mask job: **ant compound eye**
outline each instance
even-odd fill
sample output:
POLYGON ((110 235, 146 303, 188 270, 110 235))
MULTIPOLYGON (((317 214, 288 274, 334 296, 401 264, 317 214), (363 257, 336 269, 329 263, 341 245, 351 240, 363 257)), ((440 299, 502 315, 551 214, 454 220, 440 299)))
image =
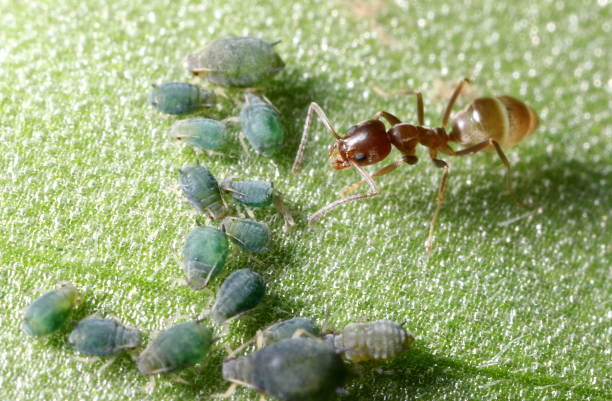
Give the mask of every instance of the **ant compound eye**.
POLYGON ((358 162, 364 161, 367 157, 367 156, 365 153, 361 152, 357 152, 353 157, 354 160, 358 162))

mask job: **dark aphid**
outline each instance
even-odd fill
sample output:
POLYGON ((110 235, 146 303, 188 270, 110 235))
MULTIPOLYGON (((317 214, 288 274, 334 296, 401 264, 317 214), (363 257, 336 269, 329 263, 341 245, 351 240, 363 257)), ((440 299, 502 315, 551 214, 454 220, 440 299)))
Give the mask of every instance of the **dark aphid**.
POLYGON ((235 243, 245 250, 256 253, 262 253, 268 250, 267 246, 270 240, 271 233, 268 227, 264 224, 250 219, 231 217, 226 217, 223 221, 221 226, 223 230, 230 238, 235 243))
POLYGON ((252 87, 260 84, 268 78, 284 68, 284 63, 273 48, 278 42, 270 43, 255 37, 232 37, 214 41, 208 44, 202 51, 189 55, 187 59, 187 69, 195 75, 205 75, 208 81, 214 84, 229 87, 237 87, 241 88, 252 87))
POLYGON ((158 85, 154 85, 148 97, 148 102, 160 112, 168 114, 177 115, 189 113, 203 107, 210 107, 215 103, 216 97, 215 92, 208 90, 204 90, 194 85, 181 82, 169 82, 158 85))
POLYGON ((44 294, 38 298, 29 306, 25 310, 23 326, 25 333, 31 336, 41 336, 49 334, 61 328, 67 321, 70 313, 75 306, 80 302, 81 296, 78 290, 70 282, 63 282, 60 287, 44 294))
POLYGON ((308 337, 309 333, 313 336, 317 337, 321 335, 320 329, 316 326, 312 320, 298 317, 276 323, 259 332, 257 338, 257 344, 259 348, 272 344, 284 339, 292 338, 296 331, 300 330, 304 331, 301 337, 308 337))
POLYGON ((221 218, 225 213, 225 209, 217 181, 213 175, 208 170, 201 166, 197 165, 186 165, 180 172, 180 184, 183 194, 187 199, 200 213, 207 214, 213 219, 221 218))
POLYGON ((263 297, 265 290, 265 284, 259 274, 255 273, 248 269, 242 269, 234 272, 223 282, 217 294, 217 297, 211 311, 211 317, 219 326, 232 317, 237 317, 257 306, 263 297))
POLYGON ((278 112, 270 103, 255 95, 250 93, 246 95, 246 101, 240 113, 240 118, 243 133, 255 151, 267 157, 271 157, 275 153, 280 150, 283 143, 284 135, 284 131, 280 116, 278 112))
POLYGON ((141 342, 141 335, 138 330, 128 329, 116 321, 111 319, 99 318, 88 318, 80 321, 69 337, 69 343, 73 346, 80 352, 84 354, 98 356, 108 356, 116 354, 125 349, 133 349, 139 347, 141 342))
POLYGON ((145 375, 150 375, 167 372, 187 367, 195 364, 199 362, 206 356, 213 341, 213 331, 209 328, 202 325, 194 321, 179 324, 160 332, 157 336, 137 358, 137 366, 141 373, 145 375))
POLYGON ((211 279, 218 275, 225 263, 229 252, 229 246, 227 238, 225 234, 213 227, 207 226, 195 228, 187 235, 183 252, 183 268, 188 286, 193 289, 200 289, 206 286, 211 279))
POLYGON ((342 386, 348 375, 348 371, 342 360, 331 346, 320 340, 309 338, 285 339, 264 348, 252 354, 223 362, 222 370, 223 378, 233 383, 232 388, 237 384, 246 385, 262 393, 266 393, 284 401, 316 401, 330 398, 336 392, 342 391, 342 386))
POLYGON ((221 151, 225 151, 228 147, 230 143, 227 134, 226 125, 219 121, 207 118, 197 117, 176 121, 170 128, 171 135, 177 140, 182 141, 195 147, 200 150, 221 151))
POLYGON ((234 199, 248 206, 257 207, 266 207, 273 203, 274 197, 274 192, 273 185, 271 182, 259 180, 245 180, 225 179, 221 181, 221 188, 225 191, 229 192, 234 199))
POLYGON ((352 323, 346 326, 342 332, 338 334, 328 334, 327 338, 337 349, 345 349, 344 358, 353 362, 393 359, 406 350, 414 343, 415 339, 412 335, 404 330, 401 324, 386 319, 373 322, 361 323, 352 323))

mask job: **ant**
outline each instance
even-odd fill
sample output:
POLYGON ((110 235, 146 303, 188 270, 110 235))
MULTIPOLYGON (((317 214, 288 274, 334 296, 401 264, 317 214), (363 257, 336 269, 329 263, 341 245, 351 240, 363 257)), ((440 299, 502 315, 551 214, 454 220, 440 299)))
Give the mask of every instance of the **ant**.
MULTIPOLYGON (((454 117, 450 133, 446 130, 453 107, 462 90, 469 80, 463 79, 454 91, 443 114, 441 127, 424 127, 424 106, 421 92, 417 90, 405 90, 395 94, 416 95, 417 107, 418 125, 403 123, 395 116, 385 111, 377 112, 373 118, 350 127, 344 136, 338 135, 322 108, 315 101, 310 104, 300 145, 291 172, 297 172, 302 161, 313 114, 316 113, 327 129, 337 139, 328 152, 333 168, 337 170, 353 167, 364 179, 345 188, 341 193, 344 197, 367 182, 372 192, 343 198, 329 204, 310 216, 308 220, 309 224, 313 224, 328 212, 344 204, 378 195, 380 190, 374 178, 387 174, 403 164, 417 164, 416 146, 420 144, 428 148, 430 157, 434 165, 443 170, 437 196, 437 205, 430 225, 427 243, 427 248, 430 252, 433 247, 434 228, 443 202, 448 179, 449 166, 445 161, 438 158, 438 152, 451 156, 466 156, 485 150, 495 150, 506 169, 506 187, 511 196, 523 207, 530 208, 534 205, 526 205, 513 193, 511 179, 511 166, 502 149, 514 146, 537 128, 539 120, 534 110, 519 100, 508 96, 480 97, 469 104, 454 117), (382 168, 371 175, 362 167, 380 162, 390 153, 393 145, 404 155, 400 159, 382 168), (449 146, 449 142, 457 142, 466 148, 456 151, 449 146), (392 126, 387 130, 381 118, 387 121, 392 126)), ((375 91, 384 96, 389 95, 374 86, 375 91)))

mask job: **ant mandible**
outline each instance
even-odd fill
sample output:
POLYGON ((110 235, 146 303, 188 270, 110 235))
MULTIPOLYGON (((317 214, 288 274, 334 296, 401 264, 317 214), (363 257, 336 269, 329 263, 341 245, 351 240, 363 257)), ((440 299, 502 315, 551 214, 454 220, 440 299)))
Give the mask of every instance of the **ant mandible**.
POLYGON ((494 149, 506 168, 506 184, 508 192, 521 205, 528 208, 533 207, 526 205, 517 198, 512 189, 511 176, 511 166, 502 149, 514 146, 524 138, 534 132, 538 125, 538 118, 534 110, 518 99, 507 96, 485 97, 477 98, 457 114, 453 120, 450 134, 446 130, 452 109, 465 84, 469 83, 469 79, 463 79, 452 94, 442 118, 442 126, 433 128, 424 126, 424 108, 421 91, 415 90, 400 91, 401 94, 412 94, 416 96, 417 104, 418 125, 403 123, 395 116, 385 111, 377 112, 373 118, 351 127, 344 136, 339 136, 322 108, 314 101, 310 104, 300 145, 291 172, 297 172, 302 161, 313 114, 316 113, 327 129, 337 140, 329 149, 329 156, 332 160, 332 167, 337 170, 352 167, 360 174, 363 180, 345 188, 341 193, 343 197, 366 183, 370 186, 371 192, 340 199, 327 205, 309 217, 308 221, 311 225, 325 214, 344 204, 378 195, 380 190, 374 179, 392 171, 404 163, 409 164, 417 164, 416 146, 420 144, 429 148, 429 154, 434 165, 443 170, 437 196, 437 205, 431 221, 427 243, 427 250, 432 251, 435 225, 443 202, 448 179, 449 166, 445 161, 438 158, 438 152, 452 156, 465 156, 481 151, 494 149), (390 153, 393 144, 403 154, 402 158, 382 168, 371 175, 362 167, 380 162, 390 153), (456 151, 449 146, 449 142, 457 142, 466 148, 456 151), (392 125, 387 131, 381 118, 392 125))

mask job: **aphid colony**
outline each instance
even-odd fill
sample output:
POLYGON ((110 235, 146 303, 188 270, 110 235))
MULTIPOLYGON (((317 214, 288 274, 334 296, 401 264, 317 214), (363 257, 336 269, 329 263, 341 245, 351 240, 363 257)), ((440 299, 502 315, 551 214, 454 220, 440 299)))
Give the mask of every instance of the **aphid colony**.
MULTIPOLYGON (((349 324, 339 334, 331 333, 323 337, 321 331, 310 319, 295 318, 275 323, 256 334, 257 351, 237 358, 233 352, 223 363, 221 369, 223 378, 232 384, 224 396, 230 396, 237 385, 244 385, 257 391, 286 401, 327 399, 336 392, 345 393, 343 386, 351 374, 346 362, 362 362, 393 359, 412 345, 414 337, 403 329, 402 325, 389 320, 349 324)), ((190 367, 204 361, 215 341, 213 329, 203 324, 203 319, 176 324, 159 332, 139 354, 133 357, 139 371, 146 376, 162 374, 190 367)), ((98 317, 88 317, 78 322, 69 335, 69 343, 81 354, 99 357, 113 356, 124 350, 137 352, 141 347, 142 335, 139 330, 129 329, 114 319, 98 317)), ((59 288, 49 291, 37 299, 25 310, 23 326, 26 334, 36 337, 52 334, 68 324, 71 313, 81 302, 81 293, 71 283, 62 283, 59 288)), ((241 269, 232 273, 221 285, 209 317, 219 326, 255 307, 264 296, 265 286, 260 276, 248 269, 241 269)))
MULTIPOLYGON (((68 342, 81 354, 99 357, 108 357, 124 351, 139 353, 133 357, 139 371, 148 377, 189 367, 202 362, 217 339, 212 328, 203 323, 208 320, 227 328, 230 322, 258 306, 264 298, 267 286, 261 276, 245 267, 230 273, 218 288, 213 305, 196 320, 176 324, 161 331, 142 349, 143 335, 141 331, 127 327, 114 318, 91 316, 77 322, 68 337, 68 342)), ((343 392, 342 387, 350 372, 345 362, 353 360, 348 348, 335 344, 342 335, 328 334, 327 341, 317 326, 309 319, 295 318, 274 324, 258 332, 255 338, 257 351, 237 358, 233 351, 221 368, 223 378, 232 383, 225 395, 230 395, 236 385, 244 385, 282 400, 324 400, 336 392, 343 392)), ((258 254, 268 251, 272 235, 267 225, 250 218, 228 216, 228 205, 224 198, 224 193, 248 211, 273 205, 284 218, 286 227, 295 223, 284 205, 281 196, 269 181, 228 178, 219 181, 204 167, 196 164, 184 166, 179 173, 179 182, 183 197, 195 208, 197 213, 212 221, 221 221, 218 228, 211 225, 198 225, 185 237, 182 266, 185 282, 192 290, 202 289, 221 273, 230 253, 230 241, 247 252, 258 254)), ((205 76, 211 83, 228 87, 249 87, 265 81, 285 66, 271 44, 256 38, 230 38, 213 42, 202 51, 189 56, 186 65, 194 75, 205 76)), ((39 297, 25 310, 23 328, 28 335, 38 337, 54 333, 69 323, 70 314, 82 301, 82 294, 70 283, 62 283, 59 287, 39 297)), ((269 158, 282 147, 284 133, 278 110, 266 99, 247 92, 239 117, 244 135, 256 152, 269 158)), ((215 104, 216 93, 188 83, 170 82, 154 87, 149 96, 149 103, 163 113, 175 115, 190 113, 215 104)), ((200 117, 176 121, 170 129, 172 136, 202 151, 225 152, 230 146, 226 122, 200 117)), ((351 352, 366 356, 358 360, 391 359, 410 346, 413 337, 396 324, 396 330, 379 332, 363 330, 352 336, 351 352), (378 351, 380 343, 395 344, 393 350, 381 357, 378 351), (372 336, 359 340, 355 336, 372 336)), ((387 320, 365 324, 374 327, 387 327, 387 320)))

